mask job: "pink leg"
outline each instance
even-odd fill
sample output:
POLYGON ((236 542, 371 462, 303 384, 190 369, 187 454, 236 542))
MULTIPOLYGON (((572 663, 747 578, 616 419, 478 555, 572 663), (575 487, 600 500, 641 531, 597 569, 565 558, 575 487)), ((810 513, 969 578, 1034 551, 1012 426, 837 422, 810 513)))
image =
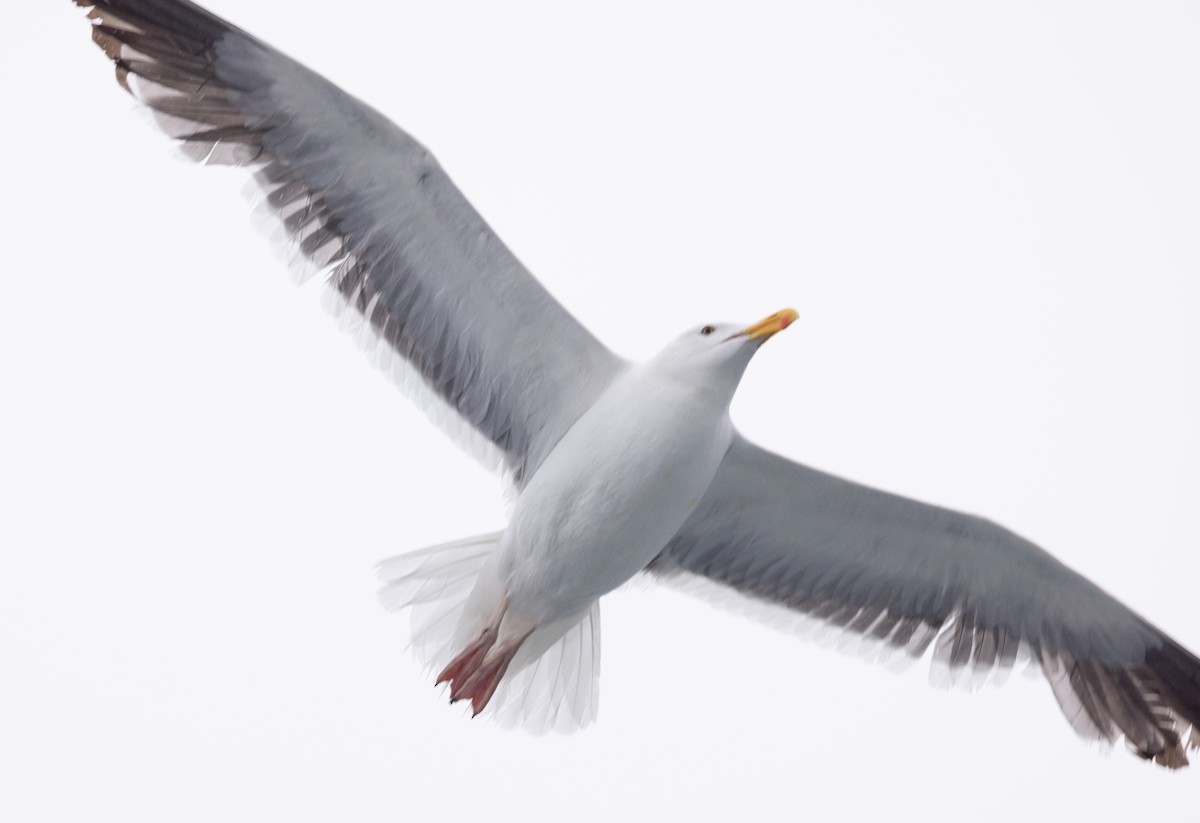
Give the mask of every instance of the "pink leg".
POLYGON ((493 649, 476 669, 458 684, 452 684, 451 702, 463 699, 470 699, 474 717, 486 707, 524 640, 529 636, 532 630, 515 641, 506 643, 493 649))
POLYGON ((497 628, 488 626, 481 634, 477 640, 470 644, 447 665, 438 676, 435 685, 469 676, 477 669, 487 653, 495 643, 497 636, 497 628))

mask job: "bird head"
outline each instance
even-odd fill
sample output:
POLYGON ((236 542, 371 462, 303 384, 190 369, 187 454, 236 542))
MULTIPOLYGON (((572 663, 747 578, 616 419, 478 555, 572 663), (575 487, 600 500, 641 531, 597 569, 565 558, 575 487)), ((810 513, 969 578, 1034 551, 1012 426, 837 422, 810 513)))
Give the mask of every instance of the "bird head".
POLYGON ((730 400, 752 356, 772 336, 786 328, 797 319, 798 313, 789 307, 748 326, 732 323, 708 323, 693 327, 669 343, 653 360, 654 367, 686 380, 715 388, 728 394, 730 400))

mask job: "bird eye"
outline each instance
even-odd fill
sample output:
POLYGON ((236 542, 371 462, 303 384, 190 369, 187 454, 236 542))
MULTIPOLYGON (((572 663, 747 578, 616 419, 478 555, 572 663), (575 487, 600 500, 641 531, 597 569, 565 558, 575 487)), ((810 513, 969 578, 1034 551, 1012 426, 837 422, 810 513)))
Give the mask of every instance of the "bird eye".
POLYGON ((715 327, 711 325, 706 325, 700 329, 700 333, 702 336, 706 336, 710 335, 716 331, 715 327))

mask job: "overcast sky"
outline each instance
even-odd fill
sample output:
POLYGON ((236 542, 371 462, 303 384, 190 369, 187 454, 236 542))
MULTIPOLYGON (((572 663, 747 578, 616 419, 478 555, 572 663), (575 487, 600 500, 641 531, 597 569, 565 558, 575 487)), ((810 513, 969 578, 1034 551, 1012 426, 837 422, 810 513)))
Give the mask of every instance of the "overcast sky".
MULTIPOLYGON (((11 4, 0 63, 5 83, 5 297, 0 303, 0 661, 0 819, 30 821, 733 819, 861 817, 1142 819, 1194 811, 1200 772, 1168 773, 1075 739, 1043 681, 1019 676, 974 694, 930 689, 923 666, 899 674, 717 610, 672 591, 640 587, 605 598, 600 721, 578 736, 533 738, 464 719, 402 651, 403 625, 375 604, 372 564, 386 555, 504 526, 499 484, 430 425, 325 317, 316 285, 297 290, 248 217, 241 171, 188 165, 118 88, 81 11, 65 0, 11 4)), ((212 0, 210 8, 311 66, 395 119, 431 149, 478 209, 552 293, 621 355, 643 358, 692 323, 752 319, 793 304, 802 320, 755 358, 732 409, 750 438, 801 461, 898 492, 984 514, 1037 541, 1194 650, 1200 650, 1196 513, 1200 497, 1200 105, 1200 8, 1194 3, 737 3, 516 3, 212 0)))

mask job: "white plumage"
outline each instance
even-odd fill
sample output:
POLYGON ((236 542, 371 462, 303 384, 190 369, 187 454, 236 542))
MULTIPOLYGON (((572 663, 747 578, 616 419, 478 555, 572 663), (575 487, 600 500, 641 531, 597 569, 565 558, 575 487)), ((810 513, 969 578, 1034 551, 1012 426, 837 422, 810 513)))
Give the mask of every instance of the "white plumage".
POLYGON ((1043 669, 1075 730, 1106 741, 1124 737, 1138 754, 1173 768, 1184 765, 1200 719, 1200 659, 1038 547, 993 523, 864 487, 796 464, 745 441, 728 422, 729 401, 757 344, 795 319, 789 310, 749 327, 710 325, 689 330, 647 363, 631 365, 614 356, 562 309, 499 241, 425 149, 382 115, 265 44, 185 0, 75 0, 92 9, 94 39, 117 65, 118 79, 156 112, 161 126, 199 160, 252 166, 266 202, 307 261, 327 273, 335 296, 385 355, 412 372, 455 427, 466 428, 499 462, 518 494, 506 530, 383 562, 384 603, 411 611, 414 651, 460 697, 510 723, 536 729, 578 727, 596 716, 600 597, 643 570, 683 584, 700 579, 767 609, 787 609, 918 655, 929 649, 952 669, 985 673, 1006 668, 1023 652, 1043 669))
MULTIPOLYGON (((444 668, 452 665, 452 655, 492 628, 495 632, 493 655, 511 646, 513 675, 539 660, 547 650, 568 639, 584 618, 598 624, 598 599, 645 569, 692 514, 720 466, 734 434, 728 411, 739 377, 766 333, 754 337, 733 327, 708 326, 687 332, 654 359, 624 370, 560 440, 517 498, 508 527, 498 539, 495 552, 483 564, 456 623, 450 643, 431 661, 444 668)), ((595 688, 567 708, 580 724, 595 715, 595 688)), ((383 595, 390 604, 404 606, 406 599, 394 595, 391 587, 411 585, 406 575, 384 572, 390 583, 383 595)), ((559 673, 560 666, 547 666, 548 677, 578 678, 574 672, 559 673)), ((787 325, 792 313, 768 321, 776 329, 787 325)), ((477 712, 491 695, 475 701, 477 712)))

